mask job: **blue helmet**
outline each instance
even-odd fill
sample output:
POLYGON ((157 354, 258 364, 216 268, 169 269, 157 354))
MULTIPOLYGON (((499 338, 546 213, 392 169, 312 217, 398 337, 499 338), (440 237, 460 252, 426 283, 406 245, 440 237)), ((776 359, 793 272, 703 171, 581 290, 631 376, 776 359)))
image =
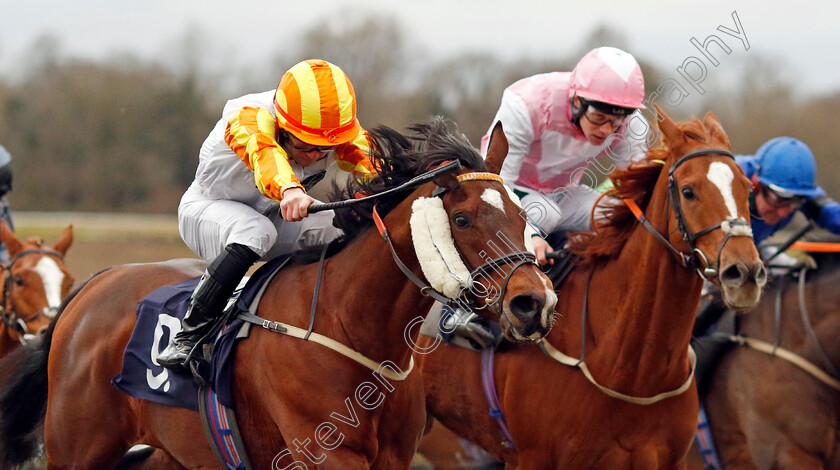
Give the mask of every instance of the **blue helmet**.
POLYGON ((792 197, 796 196, 815 197, 821 194, 816 184, 816 164, 813 154, 806 144, 797 139, 789 137, 778 137, 768 141, 759 148, 755 156, 757 160, 757 175, 761 183, 767 186, 782 197, 792 197))

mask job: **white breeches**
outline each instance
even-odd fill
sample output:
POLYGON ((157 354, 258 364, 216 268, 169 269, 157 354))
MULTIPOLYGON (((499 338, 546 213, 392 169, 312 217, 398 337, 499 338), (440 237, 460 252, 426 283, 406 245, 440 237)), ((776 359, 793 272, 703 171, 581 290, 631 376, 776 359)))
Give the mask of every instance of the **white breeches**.
POLYGON ((299 222, 286 222, 282 218, 278 207, 263 215, 246 204, 229 200, 216 200, 206 197, 197 185, 193 184, 182 197, 178 211, 179 231, 184 242, 202 259, 209 261, 217 257, 228 244, 235 243, 245 245, 261 256, 265 260, 303 248, 328 243, 343 233, 332 225, 333 211, 320 212, 311 215, 299 222))
MULTIPOLYGON (((552 193, 547 194, 522 186, 513 186, 517 190, 527 194, 521 198, 522 206, 527 215, 530 222, 538 227, 543 231, 540 235, 544 236, 557 231, 592 231, 591 216, 592 211, 601 193, 587 185, 575 185, 568 188, 561 188, 552 193)), ((596 213, 596 217, 602 217, 600 208, 596 213)))

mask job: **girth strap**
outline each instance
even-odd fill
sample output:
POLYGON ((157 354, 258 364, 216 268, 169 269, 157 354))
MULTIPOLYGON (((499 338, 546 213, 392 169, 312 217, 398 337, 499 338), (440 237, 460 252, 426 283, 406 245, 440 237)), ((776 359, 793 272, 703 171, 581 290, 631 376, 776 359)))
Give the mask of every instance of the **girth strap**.
POLYGON ((481 359, 481 374, 483 391, 488 403, 489 411, 489 415, 493 418, 502 434, 503 439, 502 443, 506 448, 515 449, 507 423, 499 403, 494 381, 494 361, 495 345, 483 348, 481 359))

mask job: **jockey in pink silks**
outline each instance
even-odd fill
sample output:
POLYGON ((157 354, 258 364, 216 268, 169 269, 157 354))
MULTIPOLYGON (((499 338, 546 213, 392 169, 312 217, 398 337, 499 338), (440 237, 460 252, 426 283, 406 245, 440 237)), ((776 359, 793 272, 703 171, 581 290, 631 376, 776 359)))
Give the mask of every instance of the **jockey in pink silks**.
MULTIPOLYGON (((547 264, 545 253, 554 250, 544 238, 555 232, 592 230, 591 214, 600 193, 593 187, 616 167, 622 168, 645 156, 649 125, 638 110, 644 108, 644 80, 640 67, 632 55, 614 47, 599 47, 587 53, 570 72, 555 72, 535 75, 515 82, 504 91, 499 109, 490 128, 501 121, 509 143, 509 152, 501 172, 503 180, 520 197, 530 225, 537 232, 533 238, 535 252, 541 264, 547 264)), ((482 152, 486 153, 489 132, 482 139, 482 152)))

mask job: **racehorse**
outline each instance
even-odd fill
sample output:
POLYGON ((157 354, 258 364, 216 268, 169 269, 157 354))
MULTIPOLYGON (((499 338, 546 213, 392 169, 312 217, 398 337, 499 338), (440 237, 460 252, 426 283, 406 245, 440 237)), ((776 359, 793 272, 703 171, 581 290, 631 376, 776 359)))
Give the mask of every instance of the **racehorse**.
POLYGON ((572 236, 572 248, 582 259, 559 288, 557 310, 560 318, 542 343, 513 345, 496 353, 490 383, 482 380, 482 360, 488 356, 461 347, 434 347, 436 340, 423 336, 419 346, 432 352, 416 356, 423 377, 429 412, 452 431, 484 448, 511 468, 534 469, 562 468, 657 469, 682 468, 697 424, 698 403, 693 376, 693 353, 689 346, 692 325, 703 282, 697 271, 722 287, 727 304, 739 309, 756 304, 767 275, 752 239, 747 219, 750 184, 728 151, 729 141, 717 119, 710 112, 704 119, 676 124, 659 109, 662 145, 651 149, 643 160, 611 175, 615 184, 604 220, 596 220, 597 233, 572 236), (495 392, 501 413, 487 413, 493 392, 484 395, 482 385, 495 392))
MULTIPOLYGON (((840 469, 840 374, 840 344, 837 340, 840 330, 840 254, 812 253, 818 268, 799 267, 773 281, 761 302, 746 314, 737 316, 739 337, 731 337, 737 343, 725 355, 710 379, 708 391, 704 396, 705 410, 719 463, 726 469, 840 469)), ((692 468, 705 468, 698 455, 692 452, 692 468)))
POLYGON ((9 251, 9 262, 0 266, 3 282, 2 300, 0 300, 0 314, 3 320, 0 326, 0 358, 29 338, 47 328, 54 316, 61 301, 68 293, 75 281, 64 261, 64 256, 73 239, 72 226, 66 228, 57 242, 52 246, 45 246, 40 238, 34 238, 24 241, 19 240, 4 221, 0 226, 0 239, 9 251))
MULTIPOLYGON (((313 330, 399 373, 403 380, 380 377, 367 368, 321 345, 258 328, 238 343, 233 373, 235 408, 243 440, 254 468, 392 469, 407 468, 425 425, 425 406, 419 374, 411 374, 413 328, 433 303, 432 297, 458 296, 499 321, 510 339, 536 339, 549 330, 557 295, 525 246, 525 221, 497 175, 508 148, 500 127, 486 161, 441 119, 414 126, 416 142, 386 127, 373 129, 375 178, 353 182, 346 195, 369 195, 350 211, 337 211, 337 221, 349 241, 322 264, 299 262, 281 271, 266 288, 257 313, 271 323, 279 321, 305 328, 309 322, 317 271, 323 270, 313 330), (434 168, 450 166, 458 161, 464 168, 407 191, 388 193, 434 168), (497 257, 489 256, 491 243, 509 247, 497 257)), ((131 398, 110 385, 132 331, 137 303, 155 288, 197 275, 173 262, 115 267, 93 278, 75 295, 46 333, 38 354, 30 354, 25 369, 34 371, 16 381, 20 390, 43 387, 48 376, 44 437, 49 468, 112 469, 132 444, 147 444, 157 449, 149 462, 134 468, 214 468, 218 465, 204 436, 198 412, 131 398)), ((43 404, 29 397, 25 412, 18 409, 21 399, 13 383, 4 390, 0 411, 0 434, 6 438, 0 456, 7 462, 26 458, 27 435, 38 422, 43 404)))

